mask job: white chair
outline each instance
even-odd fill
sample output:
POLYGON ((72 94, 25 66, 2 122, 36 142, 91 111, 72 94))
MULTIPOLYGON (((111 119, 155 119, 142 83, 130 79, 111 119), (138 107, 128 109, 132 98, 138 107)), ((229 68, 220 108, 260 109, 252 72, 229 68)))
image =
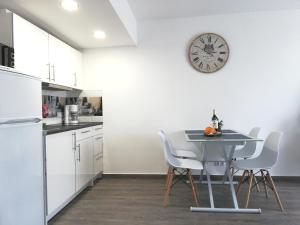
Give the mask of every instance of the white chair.
MULTIPOLYGON (((254 156, 256 152, 256 148, 257 142, 255 141, 251 142, 248 142, 240 148, 234 151, 233 158, 235 160, 244 159, 248 159, 254 156)), ((253 127, 249 133, 249 137, 250 136, 254 138, 257 138, 259 133, 261 129, 260 127, 253 127)), ((256 178, 254 175, 254 180, 257 191, 260 192, 260 189, 256 178)), ((236 172, 232 166, 232 175, 233 175, 240 170, 236 170, 236 172)))
POLYGON ((172 153, 173 149, 165 135, 162 131, 159 131, 158 134, 162 140, 164 152, 164 156, 169 168, 167 176, 167 186, 164 197, 164 206, 166 206, 168 202, 169 197, 173 184, 173 183, 175 176, 175 171, 178 169, 184 169, 188 178, 192 188, 193 196, 197 206, 199 205, 197 191, 195 187, 194 181, 193 179, 191 170, 197 170, 201 171, 203 168, 203 166, 201 162, 197 160, 193 159, 181 158, 176 158, 172 153))
POLYGON ((250 196, 251 190, 255 184, 253 186, 252 184, 254 177, 255 171, 261 172, 262 179, 258 182, 263 182, 266 194, 266 198, 268 198, 268 186, 272 190, 276 198, 277 202, 279 206, 282 211, 284 210, 281 201, 274 183, 269 171, 276 163, 278 158, 279 150, 279 146, 282 136, 282 132, 271 132, 268 136, 265 142, 261 153, 258 157, 245 160, 238 160, 233 162, 233 166, 235 169, 244 170, 242 177, 241 177, 236 191, 238 196, 241 186, 245 181, 249 181, 249 184, 245 207, 247 208, 249 203, 250 196))
MULTIPOLYGON (((236 159, 242 158, 243 159, 249 158, 253 156, 255 154, 256 150, 256 143, 255 141, 253 142, 246 142, 246 143, 241 149, 237 149, 234 153, 233 158, 236 159)), ((249 132, 249 136, 254 137, 252 138, 257 138, 259 133, 261 129, 260 127, 255 127, 249 132)))
POLYGON ((193 151, 189 149, 185 149, 185 150, 183 149, 175 148, 172 143, 170 139, 167 135, 163 130, 158 131, 165 135, 165 137, 171 147, 170 149, 173 156, 181 158, 192 158, 196 159, 199 158, 196 152, 193 151))

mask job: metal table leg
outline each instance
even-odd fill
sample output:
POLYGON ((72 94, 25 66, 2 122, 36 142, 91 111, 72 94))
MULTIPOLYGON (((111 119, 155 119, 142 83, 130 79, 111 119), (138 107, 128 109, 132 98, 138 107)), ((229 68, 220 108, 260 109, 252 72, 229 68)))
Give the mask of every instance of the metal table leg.
MULTIPOLYGON (((210 207, 190 207, 191 212, 202 212, 223 213, 246 213, 257 214, 261 213, 261 209, 260 208, 256 209, 243 208, 239 208, 236 194, 235 192, 233 180, 230 171, 230 167, 232 156, 234 152, 236 146, 232 146, 231 150, 228 156, 227 155, 224 148, 224 158, 227 164, 226 165, 226 169, 223 180, 221 183, 219 180, 218 184, 229 184, 231 192, 233 204, 235 206, 232 208, 215 208, 214 203, 214 199, 213 195, 212 186, 215 182, 212 182, 210 178, 210 174, 208 172, 206 168, 207 155, 206 150, 206 146, 203 146, 204 150, 203 169, 206 174, 207 178, 207 181, 208 187, 210 203, 210 207), (226 181, 228 177, 228 182, 226 182, 226 181)), ((204 180, 199 180, 202 181, 204 180)))

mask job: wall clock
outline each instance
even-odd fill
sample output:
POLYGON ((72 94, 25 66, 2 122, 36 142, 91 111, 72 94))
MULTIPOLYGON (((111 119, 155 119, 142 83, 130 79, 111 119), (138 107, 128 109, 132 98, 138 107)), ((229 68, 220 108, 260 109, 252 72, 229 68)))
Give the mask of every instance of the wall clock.
POLYGON ((188 55, 189 53, 189 59, 192 66, 197 70, 203 73, 212 73, 217 71, 221 69, 226 63, 228 59, 229 55, 229 48, 227 43, 224 38, 219 35, 212 33, 203 33, 196 37, 192 42, 189 48, 188 55))

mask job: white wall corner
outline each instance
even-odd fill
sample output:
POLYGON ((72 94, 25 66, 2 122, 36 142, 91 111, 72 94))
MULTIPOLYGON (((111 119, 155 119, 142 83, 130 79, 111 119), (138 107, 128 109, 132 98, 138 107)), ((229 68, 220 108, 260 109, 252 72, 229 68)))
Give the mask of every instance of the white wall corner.
POLYGON ((137 45, 138 41, 137 32, 137 22, 135 17, 129 5, 127 0, 109 0, 110 3, 114 9, 116 13, 125 27, 130 36, 136 45, 137 45))

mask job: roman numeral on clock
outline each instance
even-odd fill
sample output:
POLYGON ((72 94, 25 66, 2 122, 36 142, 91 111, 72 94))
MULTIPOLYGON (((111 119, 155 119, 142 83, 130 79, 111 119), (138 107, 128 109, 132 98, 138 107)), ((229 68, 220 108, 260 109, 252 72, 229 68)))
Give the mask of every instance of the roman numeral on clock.
POLYGON ((197 63, 199 61, 199 57, 197 57, 193 59, 193 62, 197 63))
POLYGON ((200 62, 199 67, 201 70, 203 68, 203 64, 204 63, 200 62))
POLYGON ((223 52, 219 52, 219 54, 226 54, 226 52, 222 51, 223 52))
POLYGON ((192 52, 192 55, 198 55, 200 53, 196 52, 192 52))
POLYGON ((217 47, 220 48, 224 46, 224 44, 222 44, 217 47))
POLYGON ((210 67, 208 63, 206 66, 207 71, 210 71, 210 67))
POLYGON ((205 43, 202 37, 199 38, 200 42, 202 42, 204 45, 205 43))
POLYGON ((211 37, 212 36, 208 35, 208 42, 211 43, 211 37))
POLYGON ((224 60, 223 59, 219 57, 217 60, 222 63, 224 60))

